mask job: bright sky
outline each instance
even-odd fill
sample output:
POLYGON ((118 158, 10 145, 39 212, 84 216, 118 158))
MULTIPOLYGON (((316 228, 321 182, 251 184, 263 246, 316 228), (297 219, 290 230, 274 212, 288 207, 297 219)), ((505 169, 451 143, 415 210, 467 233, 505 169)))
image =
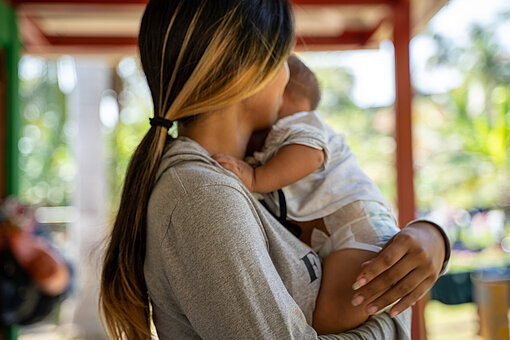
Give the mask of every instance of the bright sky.
MULTIPOLYGON (((390 105, 394 100, 394 71, 393 48, 391 42, 383 42, 378 50, 343 52, 306 53, 301 56, 307 64, 314 68, 338 65, 349 68, 355 76, 354 100, 360 107, 383 106, 390 105)), ((506 0, 452 0, 429 22, 429 28, 433 31, 454 39, 462 44, 468 41, 468 35, 470 24, 477 23, 487 25, 494 21, 498 14, 506 11, 510 12, 510 2, 506 0)), ((444 69, 433 71, 426 68, 426 61, 434 52, 434 44, 426 37, 419 35, 411 41, 411 65, 413 82, 416 88, 423 92, 430 93, 442 93, 459 85, 462 80, 461 76, 452 70, 444 69)), ((498 38, 510 56, 510 20, 498 28, 498 38)))

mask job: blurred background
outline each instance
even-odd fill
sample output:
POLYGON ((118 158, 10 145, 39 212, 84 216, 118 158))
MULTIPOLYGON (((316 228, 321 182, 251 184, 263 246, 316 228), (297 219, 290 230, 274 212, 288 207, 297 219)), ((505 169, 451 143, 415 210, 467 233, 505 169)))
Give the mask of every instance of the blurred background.
MULTIPOLYGON (((345 134, 362 167, 379 186, 387 199, 399 210, 399 189, 414 197, 412 215, 429 218, 444 226, 451 240, 452 255, 449 273, 438 282, 422 306, 422 330, 414 333, 414 339, 508 339, 508 285, 503 295, 479 282, 510 281, 510 149, 510 2, 503 0, 410 1, 410 72, 414 95, 409 116, 412 120, 412 135, 395 140, 399 124, 395 111, 407 112, 393 103, 399 95, 395 75, 401 68, 395 47, 397 39, 399 1, 351 1, 344 7, 326 8, 331 1, 295 1, 299 40, 297 48, 299 55, 317 74, 323 93, 319 111, 337 131, 345 134), (399 176, 410 176, 412 182, 398 182, 397 159, 412 166, 399 176), (505 317, 497 324, 485 320, 502 307, 505 317), (409 154, 397 155, 399 143, 412 145, 412 159, 409 154), (496 328, 506 323, 506 333, 496 328), (355 10, 360 5, 365 12, 355 10)), ((105 337, 97 317, 97 281, 102 243, 117 209, 125 171, 131 155, 149 127, 148 118, 152 116, 152 102, 136 53, 136 35, 144 1, 119 1, 123 6, 115 7, 117 1, 88 1, 74 7, 68 4, 74 1, 0 1, 0 31, 4 30, 2 58, 1 102, 15 108, 13 116, 4 109, 0 122, 4 150, 1 176, 8 178, 3 193, 13 195, 21 202, 35 207, 35 219, 50 232, 52 241, 74 268, 72 290, 48 317, 34 325, 9 327, 6 337, 25 339, 101 339, 105 337), (14 62, 8 57, 13 53, 19 55, 14 62), (16 93, 8 92, 13 85, 16 93)))

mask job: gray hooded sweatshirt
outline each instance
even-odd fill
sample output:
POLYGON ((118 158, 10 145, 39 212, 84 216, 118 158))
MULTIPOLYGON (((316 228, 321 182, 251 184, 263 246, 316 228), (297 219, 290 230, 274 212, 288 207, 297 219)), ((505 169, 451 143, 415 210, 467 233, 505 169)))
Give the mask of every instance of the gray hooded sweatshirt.
POLYGON ((410 339, 410 309, 392 319, 385 313, 372 317, 359 328, 338 335, 318 336, 311 326, 313 311, 321 280, 321 265, 317 254, 287 231, 251 194, 233 173, 222 168, 199 144, 188 138, 181 137, 166 146, 148 206, 147 248, 144 267, 144 273, 151 301, 154 323, 160 339, 401 339, 410 339))

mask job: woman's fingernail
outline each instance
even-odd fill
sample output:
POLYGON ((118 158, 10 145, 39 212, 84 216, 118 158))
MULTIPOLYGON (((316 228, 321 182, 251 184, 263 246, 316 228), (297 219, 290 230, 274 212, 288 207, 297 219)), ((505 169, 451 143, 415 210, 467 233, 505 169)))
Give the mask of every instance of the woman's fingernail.
POLYGON ((371 315, 375 314, 378 310, 379 309, 375 306, 372 306, 367 309, 367 313, 371 315))
POLYGON ((360 288, 366 284, 367 282, 365 278, 361 278, 355 282, 352 287, 354 291, 355 290, 356 290, 360 288))
POLYGON ((358 295, 354 297, 352 301, 352 305, 354 306, 358 306, 363 302, 364 298, 363 296, 359 295, 358 295))
POLYGON ((399 313, 399 311, 395 310, 394 310, 390 312, 390 317, 392 317, 392 318, 398 315, 399 313))

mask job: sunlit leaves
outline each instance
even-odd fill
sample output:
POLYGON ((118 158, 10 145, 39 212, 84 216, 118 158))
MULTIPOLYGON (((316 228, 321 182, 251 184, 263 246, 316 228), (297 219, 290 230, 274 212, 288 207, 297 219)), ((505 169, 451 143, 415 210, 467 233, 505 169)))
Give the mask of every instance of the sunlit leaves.
POLYGON ((20 199, 25 202, 33 204, 52 205, 65 205, 70 204, 74 177, 76 172, 74 160, 70 152, 69 138, 72 132, 66 124, 66 98, 59 88, 57 78, 57 61, 37 57, 25 56, 21 59, 19 67, 21 110, 23 124, 21 137, 18 142, 20 178, 20 199))
POLYGON ((430 207, 432 196, 445 198, 452 205, 469 209, 504 206, 510 187, 510 144, 509 95, 510 73, 506 72, 510 67, 510 57, 502 55, 503 50, 497 43, 494 27, 472 26, 469 45, 461 46, 439 35, 434 35, 438 48, 438 53, 431 61, 431 65, 435 64, 459 69, 464 74, 464 82, 456 89, 443 96, 426 96, 418 101, 422 104, 428 102, 438 107, 444 117, 441 125, 436 127, 421 125, 429 111, 418 105, 415 123, 419 131, 424 129, 428 132, 417 135, 418 150, 430 150, 416 153, 424 158, 417 160, 420 165, 417 172, 418 202, 422 207, 430 207))

